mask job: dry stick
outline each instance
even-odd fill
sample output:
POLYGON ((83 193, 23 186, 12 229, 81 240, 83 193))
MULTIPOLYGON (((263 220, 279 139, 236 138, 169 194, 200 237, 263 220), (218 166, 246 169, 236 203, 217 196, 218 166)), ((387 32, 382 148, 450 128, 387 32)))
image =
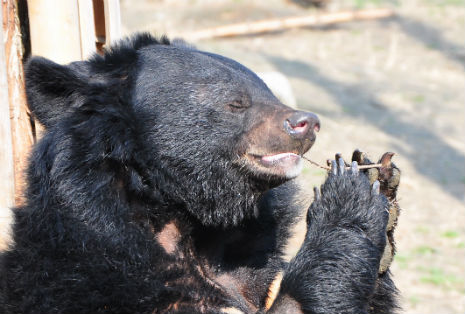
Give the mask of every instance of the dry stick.
POLYGON ((364 20, 390 17, 394 14, 392 10, 383 8, 373 9, 327 13, 303 16, 263 20, 254 22, 234 24, 210 28, 203 30, 185 34, 181 34, 181 36, 190 40, 198 40, 211 38, 226 37, 255 34, 282 30, 307 26, 322 26, 358 20, 364 20))
MULTIPOLYGON (((369 165, 360 165, 359 164, 358 169, 366 169, 375 168, 379 168, 383 166, 382 164, 371 164, 369 165)), ((304 156, 302 156, 303 158, 312 164, 320 168, 327 170, 331 170, 331 168, 330 167, 321 165, 311 160, 304 156)), ((350 169, 352 167, 346 167, 346 169, 350 169)))

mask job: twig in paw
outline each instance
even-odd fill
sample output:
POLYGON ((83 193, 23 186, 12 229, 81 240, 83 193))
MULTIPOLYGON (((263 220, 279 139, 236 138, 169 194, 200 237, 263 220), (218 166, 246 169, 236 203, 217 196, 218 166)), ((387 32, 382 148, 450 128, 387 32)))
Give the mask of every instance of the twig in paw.
MULTIPOLYGON (((379 163, 378 164, 360 165, 357 167, 361 170, 363 169, 378 168, 383 167, 383 164, 379 163)), ((304 156, 302 156, 303 158, 313 165, 317 166, 318 167, 329 171, 332 169, 328 166, 324 166, 317 163, 304 156)), ((347 167, 344 168, 348 170, 352 167, 349 166, 347 167)))

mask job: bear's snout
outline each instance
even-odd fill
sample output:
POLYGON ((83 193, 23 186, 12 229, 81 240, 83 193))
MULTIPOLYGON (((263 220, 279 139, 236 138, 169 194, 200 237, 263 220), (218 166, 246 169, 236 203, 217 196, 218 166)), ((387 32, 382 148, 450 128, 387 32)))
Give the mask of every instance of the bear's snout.
POLYGON ((302 168, 301 158, 312 146, 316 139, 316 133, 320 128, 320 121, 317 115, 309 112, 293 110, 288 107, 281 105, 262 107, 260 112, 262 119, 255 125, 245 138, 245 140, 248 144, 244 159, 246 163, 254 173, 258 174, 260 178, 265 177, 268 181, 271 177, 283 179, 291 179, 297 176, 300 172, 302 168))

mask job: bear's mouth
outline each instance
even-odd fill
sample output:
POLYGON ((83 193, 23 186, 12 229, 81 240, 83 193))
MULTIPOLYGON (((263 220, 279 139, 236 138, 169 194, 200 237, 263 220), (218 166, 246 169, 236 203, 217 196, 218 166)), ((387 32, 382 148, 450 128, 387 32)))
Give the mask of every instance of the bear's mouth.
POLYGON ((290 179, 297 177, 300 173, 302 169, 302 157, 298 154, 291 152, 282 152, 284 153, 268 154, 266 155, 248 154, 249 158, 253 163, 260 171, 270 175, 275 175, 280 177, 284 177, 290 179))

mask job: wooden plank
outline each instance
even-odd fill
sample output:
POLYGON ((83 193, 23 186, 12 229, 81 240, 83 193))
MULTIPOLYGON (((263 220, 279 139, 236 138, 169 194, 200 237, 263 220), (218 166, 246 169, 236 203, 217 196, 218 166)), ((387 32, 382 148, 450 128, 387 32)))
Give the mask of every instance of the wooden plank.
POLYGON ((93 0, 94 18, 94 23, 96 40, 97 52, 101 54, 103 54, 103 50, 105 43, 106 38, 105 40, 106 35, 105 30, 105 17, 104 4, 103 0, 93 0))
POLYGON ((28 6, 32 54, 46 57, 58 63, 63 64, 82 59, 80 28, 79 9, 77 0, 28 0, 28 6))
POLYGON ((94 24, 94 17, 93 0, 78 0, 79 24, 80 28, 81 50, 81 55, 82 59, 86 59, 94 53, 96 52, 96 40, 94 24))
POLYGON ((121 28, 120 6, 118 0, 93 0, 94 12, 94 17, 95 31, 97 46, 97 50, 99 53, 103 53, 103 48, 107 45, 116 40, 120 38, 122 33, 121 28))
MULTIPOLYGON (((7 79, 7 65, 5 53, 4 28, 0 29, 0 144, 2 148, 0 152, 0 240, 0 251, 6 249, 10 239, 9 235, 11 218, 11 212, 9 208, 14 205, 14 172, 13 149, 9 108, 8 80, 7 79)), ((4 26, 3 19, 4 6, 0 12, 0 23, 4 26)))
POLYGON ((8 85, 8 98, 11 133, 13 151, 14 173, 15 199, 15 205, 20 205, 22 202, 22 193, 25 187, 24 172, 27 166, 27 158, 31 147, 34 141, 30 119, 28 111, 24 85, 23 58, 23 48, 21 40, 21 31, 18 18, 17 3, 15 0, 2 1, 3 20, 2 27, 4 36, 5 48, 5 60, 8 85))
POLYGON ((104 0, 105 27, 105 33, 106 39, 105 44, 109 44, 121 38, 121 26, 120 7, 119 0, 104 0))

